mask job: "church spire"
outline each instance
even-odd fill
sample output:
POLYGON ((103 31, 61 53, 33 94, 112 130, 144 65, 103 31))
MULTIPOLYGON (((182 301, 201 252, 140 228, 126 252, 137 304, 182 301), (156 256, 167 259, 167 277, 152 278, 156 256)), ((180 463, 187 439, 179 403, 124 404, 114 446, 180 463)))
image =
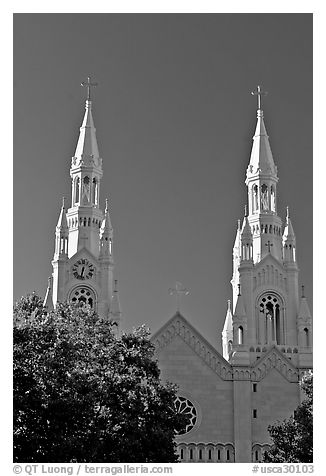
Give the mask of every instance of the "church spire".
POLYGON ((49 311, 52 310, 53 310, 52 289, 53 284, 52 286, 53 277, 52 276, 48 278, 48 284, 46 292, 43 303, 43 307, 46 307, 49 311))
POLYGON ((284 263, 296 263, 296 239, 291 221, 289 214, 289 207, 287 207, 287 212, 285 226, 282 239, 283 249, 283 257, 284 263))
POLYGON ((92 101, 86 99, 85 112, 82 124, 80 128, 80 132, 74 156, 73 161, 74 166, 81 165, 96 165, 97 167, 101 167, 101 161, 99 152, 96 135, 96 130, 92 114, 92 101))
POLYGON ((252 252, 253 248, 253 237, 250 225, 249 224, 247 213, 247 207, 245 207, 245 215, 243 221, 241 232, 241 261, 248 261, 252 262, 253 254, 252 252))
POLYGON ((68 250, 68 236, 69 234, 65 206, 65 201, 64 196, 62 200, 62 205, 59 216, 56 228, 55 239, 55 248, 54 259, 67 258, 68 250))
POLYGON ((91 88, 97 85, 88 78, 88 82, 83 82, 81 86, 87 86, 87 90, 86 109, 80 131, 75 153, 72 159, 70 171, 70 175, 72 179, 72 203, 67 215, 69 226, 69 258, 84 247, 97 257, 99 253, 99 238, 98 234, 103 218, 103 212, 99 209, 100 182, 103 174, 102 167, 102 159, 99 153, 94 122, 92 113, 91 88))
POLYGON ((223 357, 227 360, 229 360, 232 351, 233 335, 233 320, 231 308, 231 302, 232 301, 228 300, 227 309, 222 335, 223 357))
POLYGON ((248 165, 247 175, 260 173, 264 174, 277 176, 277 172, 269 142, 269 138, 267 134, 264 122, 264 116, 263 111, 261 108, 261 96, 268 94, 262 91, 260 86, 257 86, 257 90, 252 92, 253 95, 257 95, 258 99, 257 120, 255 133, 253 139, 253 143, 249 166, 248 165))
POLYGON ((262 108, 261 99, 266 94, 259 85, 256 91, 251 93, 258 96, 257 121, 249 163, 246 175, 246 184, 248 188, 248 218, 249 224, 253 232, 253 261, 256 263, 263 259, 266 255, 271 254, 279 261, 282 262, 282 245, 281 234, 282 222, 277 213, 277 185, 278 181, 277 170, 273 157, 264 121, 264 116, 262 108))
POLYGON ((101 226, 100 233, 100 258, 108 257, 112 257, 112 245, 113 231, 109 214, 108 199, 106 199, 106 206, 104 214, 104 218, 101 226))

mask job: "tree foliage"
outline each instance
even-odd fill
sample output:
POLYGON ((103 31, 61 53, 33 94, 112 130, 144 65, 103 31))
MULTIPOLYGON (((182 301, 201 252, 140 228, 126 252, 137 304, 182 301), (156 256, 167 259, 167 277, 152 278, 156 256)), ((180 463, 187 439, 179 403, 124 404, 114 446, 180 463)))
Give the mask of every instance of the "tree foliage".
POLYGON ((294 415, 280 423, 268 426, 268 430, 273 441, 273 445, 269 451, 264 454, 264 462, 284 462, 291 463, 300 462, 304 463, 313 462, 313 378, 312 373, 307 373, 305 377, 302 379, 301 386, 306 395, 306 397, 294 412, 294 415))
POLYGON ((14 307, 14 460, 29 462, 177 462, 174 439, 175 435, 185 424, 185 418, 176 412, 174 405, 176 387, 170 384, 163 385, 159 378, 159 370, 154 357, 154 347, 149 338, 149 332, 144 326, 117 339, 109 322, 100 318, 89 307, 60 304, 55 311, 48 312, 43 307, 41 299, 34 294, 21 299, 14 307))

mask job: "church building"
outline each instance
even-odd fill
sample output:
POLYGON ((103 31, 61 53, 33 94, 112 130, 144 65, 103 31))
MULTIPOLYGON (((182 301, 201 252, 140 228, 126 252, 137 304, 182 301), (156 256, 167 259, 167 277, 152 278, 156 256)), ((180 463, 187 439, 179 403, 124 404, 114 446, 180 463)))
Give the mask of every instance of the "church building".
POLYGON ((110 318, 120 328, 121 314, 116 281, 113 276, 114 269, 113 250, 113 233, 107 199, 104 214, 99 205, 100 186, 102 175, 102 159, 99 152, 92 112, 91 88, 97 86, 89 79, 81 85, 87 87, 87 97, 84 116, 74 156, 71 160, 70 174, 71 178, 71 207, 66 209, 64 198, 55 232, 55 249, 52 262, 53 272, 48 281, 48 286, 44 302, 49 309, 55 307, 57 302, 69 301, 74 302, 84 302, 94 308, 100 316, 110 318))
POLYGON ((264 122, 261 98, 264 94, 259 86, 254 93, 258 98, 257 123, 245 182, 248 193, 248 203, 242 223, 238 222, 233 251, 232 300, 228 304, 222 336, 223 356, 178 312, 151 338, 156 347, 162 379, 177 383, 179 387, 178 408, 189 416, 189 423, 184 431, 177 436, 178 451, 181 462, 248 462, 261 461, 264 452, 271 443, 267 429, 268 425, 287 418, 291 415, 302 399, 298 381, 312 366, 312 318, 304 292, 299 296, 298 274, 299 270, 296 255, 296 240, 288 208, 284 228, 277 209, 277 192, 278 176, 264 122))
MULTIPOLYGON (((278 176, 265 126, 261 100, 264 94, 259 86, 254 93, 258 98, 257 123, 245 182, 248 193, 248 202, 242 223, 238 222, 233 251, 232 299, 228 303, 222 338, 222 356, 179 311, 152 336, 163 381, 172 381, 180 387, 176 407, 189 416, 187 427, 176 438, 180 462, 242 462, 261 461, 263 453, 271 443, 267 429, 268 425, 289 417, 302 399, 299 383, 300 379, 312 366, 312 318, 304 291, 299 292, 298 276, 299 272, 296 254, 296 239, 288 208, 284 226, 277 210, 278 176)), ((81 85, 87 86, 87 97, 84 116, 75 153, 71 161, 71 206, 67 209, 64 199, 55 231, 55 248, 52 263, 53 270, 43 304, 52 309, 59 301, 83 302, 91 305, 103 317, 112 319, 121 330, 121 314, 116 280, 114 280, 113 233, 107 199, 104 212, 100 208, 100 186, 103 173, 92 112, 91 88, 97 85, 89 79, 81 85)))

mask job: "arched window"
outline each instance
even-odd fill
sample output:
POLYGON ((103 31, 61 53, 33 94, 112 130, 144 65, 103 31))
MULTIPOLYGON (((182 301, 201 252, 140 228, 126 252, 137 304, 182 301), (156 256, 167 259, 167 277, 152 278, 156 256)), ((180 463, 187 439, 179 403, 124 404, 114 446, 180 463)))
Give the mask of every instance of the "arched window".
POLYGON ((275 197, 276 199, 275 193, 275 189, 273 185, 271 187, 271 211, 275 212, 276 210, 276 202, 275 197))
POLYGON ((93 291, 89 288, 85 286, 80 286, 76 288, 75 288, 71 294, 69 300, 73 303, 77 304, 78 303, 91 305, 92 309, 95 305, 95 295, 93 291))
POLYGON ((305 347, 309 347, 309 332, 308 328, 304 328, 304 345, 305 347))
POLYGON ((259 316, 258 323, 260 340, 260 344, 269 344, 273 342, 279 345, 284 343, 283 326, 284 325, 283 318, 283 314, 281 300, 278 296, 273 293, 266 293, 259 299, 259 316))
POLYGON ((258 211, 258 186, 255 184, 252 188, 252 212, 254 213, 258 211))
POLYGON ((243 344, 243 327, 241 326, 239 326, 238 331, 238 344, 241 345, 243 344))
POLYGON ((232 340, 229 340, 228 343, 228 353, 230 354, 232 351, 232 344, 233 344, 232 340))
POLYGON ((78 176, 75 181, 75 194, 74 201, 75 203, 79 203, 80 199, 80 179, 78 176))
POLYGON ((83 180, 83 185, 82 198, 84 203, 89 203, 90 201, 90 180, 88 176, 85 176, 83 180))
POLYGON ((98 184, 96 178, 93 178, 92 185, 92 201, 93 205, 97 205, 98 203, 98 184))
POLYGON ((268 188, 266 184, 263 184, 261 187, 261 208, 263 211, 267 211, 269 209, 268 198, 268 188))

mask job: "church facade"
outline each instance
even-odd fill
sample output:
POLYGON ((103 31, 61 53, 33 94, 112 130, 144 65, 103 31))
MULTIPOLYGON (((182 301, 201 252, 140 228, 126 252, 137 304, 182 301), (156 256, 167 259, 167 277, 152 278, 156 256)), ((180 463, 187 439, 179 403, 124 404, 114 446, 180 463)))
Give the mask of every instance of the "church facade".
MULTIPOLYGON (((245 182, 248 190, 248 203, 242 223, 238 222, 233 252, 232 299, 228 303, 222 338, 223 356, 178 311, 153 337, 162 379, 177 383, 180 389, 176 404, 178 410, 190 416, 185 430, 176 437, 180 462, 243 462, 260 461, 263 453, 271 444, 266 426, 289 417, 301 400, 299 381, 303 374, 312 367, 312 318, 304 292, 300 297, 298 279, 299 271, 296 256, 296 240, 288 209, 284 226, 277 210, 277 192, 278 176, 265 126, 260 100, 263 94, 259 87, 255 93, 258 97, 257 123, 245 182)), ((100 207, 100 186, 103 173, 92 113, 91 87, 96 86, 89 79, 84 84, 88 90, 84 116, 74 156, 71 161, 71 205, 68 209, 63 201, 56 228, 52 275, 49 279, 44 303, 50 310, 60 301, 83 302, 89 304, 103 317, 112 319, 121 330, 121 313, 116 279, 114 281, 113 233, 107 199, 104 212, 100 207)))
POLYGON ((299 293, 298 275, 299 271, 296 256, 296 240, 288 209, 284 226, 277 210, 277 190, 278 176, 264 122, 261 98, 263 94, 259 86, 255 92, 258 98, 257 123, 245 182, 248 192, 248 202, 242 223, 238 224, 233 250, 232 306, 229 300, 222 336, 223 356, 178 312, 152 337, 156 350, 162 378, 179 385, 178 409, 189 416, 189 423, 183 432, 177 436, 178 451, 181 462, 246 462, 261 461, 264 452, 271 443, 267 429, 268 425, 289 417, 301 401, 299 382, 301 378, 312 366, 312 318, 304 292, 299 293))

